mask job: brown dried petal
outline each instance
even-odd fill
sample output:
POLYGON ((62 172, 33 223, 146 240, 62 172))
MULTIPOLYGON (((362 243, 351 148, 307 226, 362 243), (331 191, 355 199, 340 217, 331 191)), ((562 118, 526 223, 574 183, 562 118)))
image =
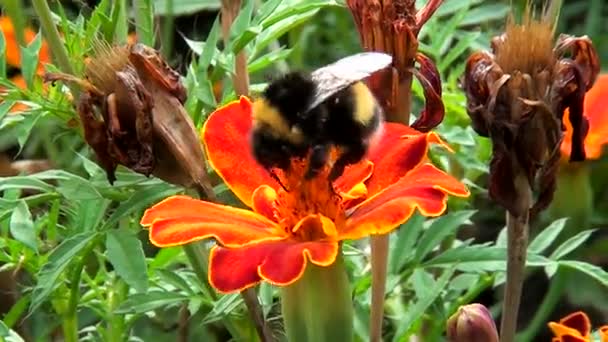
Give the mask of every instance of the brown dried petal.
POLYGON ((579 67, 571 60, 566 59, 561 61, 557 64, 556 71, 556 76, 553 89, 553 100, 556 105, 555 110, 561 121, 567 108, 569 113, 568 119, 572 125, 572 141, 570 157, 570 161, 584 161, 586 157, 584 146, 584 141, 588 131, 589 125, 587 119, 584 117, 583 108, 586 89, 584 78, 579 67))
POLYGON ((142 79, 151 79, 155 81, 179 100, 182 105, 187 100, 187 93, 185 88, 180 81, 180 75, 167 64, 160 56, 157 51, 147 46, 138 43, 132 46, 129 60, 135 67, 135 68, 142 79))
POLYGON ((106 172, 108 180, 112 184, 115 180, 115 170, 117 166, 117 163, 109 152, 109 144, 107 133, 107 128, 105 123, 97 118, 94 112, 94 108, 95 100, 90 93, 85 92, 81 96, 78 106, 78 111, 82 125, 83 125, 85 141, 89 144, 94 151, 100 164, 106 172))
POLYGON ((467 99, 467 111, 471 119, 473 128, 479 135, 489 137, 488 119, 486 116, 486 110, 485 106, 488 104, 490 96, 490 84, 487 83, 489 73, 495 66, 492 55, 486 52, 476 52, 469 57, 466 64, 463 82, 463 86, 467 99))
POLYGON ((441 97, 442 90, 441 87, 441 81, 438 70, 430 58, 429 58, 418 52, 416 59, 420 66, 420 70, 413 69, 413 72, 420 82, 423 88, 425 99, 425 106, 418 118, 412 125, 412 127, 422 132, 428 132, 442 122, 445 114, 445 109, 441 97))
POLYGON ((585 91, 588 91, 594 84, 600 71, 599 57, 590 39, 586 36, 580 37, 576 37, 564 34, 561 34, 558 39, 555 49, 555 54, 560 57, 564 55, 566 52, 570 52, 575 63, 577 65, 581 68, 581 72, 584 80, 585 87, 585 91))

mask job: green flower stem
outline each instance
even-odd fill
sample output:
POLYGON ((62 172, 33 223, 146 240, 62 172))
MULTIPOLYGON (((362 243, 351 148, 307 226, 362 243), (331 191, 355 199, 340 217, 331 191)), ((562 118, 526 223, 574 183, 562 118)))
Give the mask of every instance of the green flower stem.
POLYGON ((23 7, 22 0, 6 0, 3 4, 4 9, 9 16, 13 24, 14 29, 14 33, 17 43, 21 46, 26 46, 25 31, 26 24, 25 19, 26 18, 23 13, 23 7))
POLYGON ((287 337, 289 342, 346 342, 353 341, 353 305, 350 286, 342 257, 340 252, 334 264, 328 267, 320 267, 309 263, 302 278, 293 284, 282 289, 281 293, 282 305, 282 310, 287 337))
POLYGON ((116 342, 124 341, 126 325, 125 324, 125 314, 112 314, 118 308, 128 293, 128 287, 125 282, 120 279, 115 275, 113 281, 113 289, 110 290, 108 294, 108 307, 110 314, 110 320, 108 330, 109 341, 116 342))
POLYGON ((153 11, 152 7, 151 0, 133 0, 133 4, 134 8, 136 25, 136 30, 138 41, 148 46, 154 46, 153 18, 153 11))
POLYGON ((384 309, 388 260, 389 243, 390 235, 387 234, 383 235, 376 235, 371 237, 372 290, 372 294, 370 314, 370 341, 375 342, 381 342, 382 338, 382 325, 384 313, 384 309))
POLYGON ((35 11, 39 18, 43 33, 47 41, 57 64, 62 71, 69 74, 74 75, 74 71, 68 57, 67 51, 64 46, 57 29, 52 19, 51 11, 46 0, 33 0, 32 3, 35 11))
POLYGON ((543 300, 532 321, 524 331, 517 336, 517 341, 526 342, 534 341, 536 336, 540 330, 546 328, 547 321, 557 305, 560 301, 567 281, 567 270, 563 268, 558 268, 553 278, 551 279, 548 291, 543 300))

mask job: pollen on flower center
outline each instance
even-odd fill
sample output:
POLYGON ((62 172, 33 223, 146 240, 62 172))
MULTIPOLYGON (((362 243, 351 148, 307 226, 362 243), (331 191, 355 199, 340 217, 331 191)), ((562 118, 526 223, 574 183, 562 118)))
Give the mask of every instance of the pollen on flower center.
POLYGON ((304 176, 308 167, 308 159, 292 159, 290 170, 282 170, 276 174, 287 189, 280 189, 275 204, 277 218, 283 229, 303 241, 309 241, 327 238, 327 234, 319 227, 301 227, 294 231, 294 229, 300 220, 310 215, 321 215, 333 221, 338 231, 344 223, 345 217, 341 196, 335 192, 328 178, 330 167, 326 166, 312 179, 306 180, 304 176))

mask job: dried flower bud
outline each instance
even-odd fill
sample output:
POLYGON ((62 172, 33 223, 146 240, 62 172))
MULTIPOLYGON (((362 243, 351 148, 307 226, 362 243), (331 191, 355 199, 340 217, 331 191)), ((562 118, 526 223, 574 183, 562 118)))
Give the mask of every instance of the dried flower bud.
POLYGON ((424 90, 425 108, 412 125, 415 129, 425 132, 437 126, 443 119, 445 111, 441 96, 441 82, 438 70, 430 59, 418 52, 418 42, 417 37, 420 30, 441 4, 443 0, 428 0, 423 8, 417 11, 414 0, 347 0, 347 4, 350 9, 359 32, 362 46, 365 50, 384 52, 393 56, 393 63, 392 68, 388 68, 371 76, 368 81, 369 85, 387 114, 388 121, 408 122, 410 111, 410 99, 412 74, 418 78, 424 90))
POLYGON ((468 104, 467 108, 473 127, 478 134, 491 138, 493 145, 493 157, 490 168, 489 195, 516 217, 520 217, 530 210, 530 215, 534 216, 547 207, 552 200, 556 185, 556 173, 560 156, 560 146, 565 128, 562 119, 567 108, 568 118, 573 128, 570 161, 581 161, 585 159, 584 142, 588 127, 582 112, 584 96, 595 80, 599 71, 597 54, 590 40, 585 37, 579 38, 561 35, 554 44, 554 20, 550 18, 554 9, 549 7, 540 19, 534 19, 529 7, 521 25, 510 18, 504 34, 492 39, 492 52, 477 52, 470 56, 467 62, 463 84, 468 104), (531 207, 521 198, 527 198, 528 189, 537 190, 537 202, 531 207))
POLYGON ((89 60, 85 69, 85 80, 62 74, 45 74, 46 81, 64 80, 78 83, 85 91, 78 101, 78 111, 84 130, 85 139, 95 152, 100 163, 105 170, 109 181, 114 182, 114 172, 118 164, 124 165, 136 172, 148 175, 152 174, 168 182, 188 187, 210 190, 207 180, 207 175, 202 147, 193 123, 183 106, 187 96, 186 91, 180 81, 179 74, 169 67, 157 51, 142 44, 111 46, 98 42, 95 47, 95 54, 89 60))
POLYGON ((486 307, 477 303, 466 305, 460 307, 457 312, 450 317, 447 322, 447 339, 451 342, 498 342, 499 339, 495 323, 490 313, 486 307))

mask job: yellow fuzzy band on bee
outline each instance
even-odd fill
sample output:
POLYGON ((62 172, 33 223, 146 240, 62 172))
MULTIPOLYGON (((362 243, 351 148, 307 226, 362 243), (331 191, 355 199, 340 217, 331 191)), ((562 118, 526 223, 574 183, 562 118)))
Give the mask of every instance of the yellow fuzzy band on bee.
POLYGON ((361 124, 366 125, 371 121, 373 117, 375 112, 375 108, 377 105, 376 100, 371 92, 367 86, 362 82, 356 82, 351 86, 351 90, 354 96, 355 104, 354 119, 361 123, 361 124))
POLYGON ((299 144, 299 143, 303 142, 304 138, 301 131, 295 127, 291 127, 277 108, 268 103, 267 99, 259 98, 253 104, 253 122, 254 128, 259 128, 262 126, 270 127, 270 131, 277 137, 284 138, 291 142, 299 144))

